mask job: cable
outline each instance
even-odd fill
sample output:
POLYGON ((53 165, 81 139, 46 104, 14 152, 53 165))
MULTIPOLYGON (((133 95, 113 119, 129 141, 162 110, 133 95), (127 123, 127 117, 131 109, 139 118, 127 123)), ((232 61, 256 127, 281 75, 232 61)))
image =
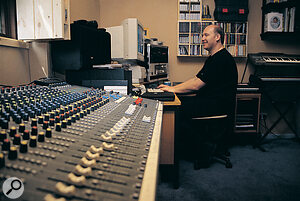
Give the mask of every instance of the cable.
POLYGON ((31 69, 30 60, 29 49, 28 51, 28 62, 29 70, 28 68, 29 72, 29 79, 31 82, 31 69))
POLYGON ((246 65, 245 66, 241 80, 240 84, 241 83, 242 85, 244 78, 245 74, 248 66, 249 60, 248 56, 247 58, 246 65))

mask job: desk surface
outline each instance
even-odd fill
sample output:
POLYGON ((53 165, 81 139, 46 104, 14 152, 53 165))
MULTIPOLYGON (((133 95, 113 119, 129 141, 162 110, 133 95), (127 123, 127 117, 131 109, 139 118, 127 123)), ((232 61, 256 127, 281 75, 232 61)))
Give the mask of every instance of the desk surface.
POLYGON ((174 101, 163 101, 163 105, 166 106, 180 106, 181 104, 181 102, 175 93, 175 97, 174 101))

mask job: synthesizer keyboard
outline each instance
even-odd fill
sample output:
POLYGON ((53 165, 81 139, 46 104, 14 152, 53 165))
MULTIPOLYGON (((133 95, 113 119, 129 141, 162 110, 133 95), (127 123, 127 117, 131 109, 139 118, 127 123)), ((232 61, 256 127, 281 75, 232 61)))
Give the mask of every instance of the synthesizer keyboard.
POLYGON ((298 64, 300 64, 300 56, 294 57, 288 57, 282 56, 284 57, 278 56, 279 57, 272 56, 274 57, 268 56, 262 56, 262 59, 267 63, 280 63, 295 64, 293 63, 298 64))
POLYGON ((259 53, 255 54, 248 54, 248 58, 249 62, 253 65, 254 69, 254 71, 253 75, 259 78, 263 81, 270 82, 293 82, 298 81, 296 80, 300 78, 300 55, 291 55, 279 53, 259 53))
POLYGON ((259 66, 263 65, 267 66, 278 65, 284 66, 291 65, 300 65, 300 55, 293 55, 278 53, 257 53, 253 54, 248 54, 248 58, 250 62, 251 63, 256 66, 259 66))
MULTIPOLYGON (((156 177, 158 169, 158 160, 160 132, 162 119, 162 103, 157 101, 122 95, 98 89, 75 86, 60 83, 47 86, 28 85, 19 87, 0 89, 0 96, 0 175, 1 187, 5 180, 11 177, 16 177, 23 181, 25 191, 19 200, 91 200, 121 200, 125 201, 136 200, 155 200, 156 177), (147 190, 154 194, 147 194, 147 190)), ((0 200, 7 200, 5 196, 1 191, 0 200)))

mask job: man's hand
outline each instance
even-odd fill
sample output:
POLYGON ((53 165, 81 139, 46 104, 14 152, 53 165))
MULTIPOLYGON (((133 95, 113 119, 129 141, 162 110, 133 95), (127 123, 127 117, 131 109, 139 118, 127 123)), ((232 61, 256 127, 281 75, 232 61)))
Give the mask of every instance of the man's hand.
POLYGON ((171 86, 160 84, 162 85, 157 86, 159 87, 156 87, 164 91, 171 92, 175 93, 175 88, 171 86))

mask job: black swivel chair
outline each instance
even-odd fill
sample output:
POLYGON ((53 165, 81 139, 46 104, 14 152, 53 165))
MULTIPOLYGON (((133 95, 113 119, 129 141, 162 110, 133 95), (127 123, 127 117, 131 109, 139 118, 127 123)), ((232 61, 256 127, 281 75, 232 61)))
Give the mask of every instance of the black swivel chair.
POLYGON ((211 163, 215 159, 225 164, 226 168, 232 168, 232 164, 229 158, 230 154, 228 150, 231 138, 234 130, 235 114, 235 109, 236 101, 234 100, 231 104, 226 106, 227 108, 224 114, 205 116, 192 118, 191 121, 193 128, 197 128, 200 132, 194 134, 193 146, 194 160, 194 169, 207 168, 211 163))

